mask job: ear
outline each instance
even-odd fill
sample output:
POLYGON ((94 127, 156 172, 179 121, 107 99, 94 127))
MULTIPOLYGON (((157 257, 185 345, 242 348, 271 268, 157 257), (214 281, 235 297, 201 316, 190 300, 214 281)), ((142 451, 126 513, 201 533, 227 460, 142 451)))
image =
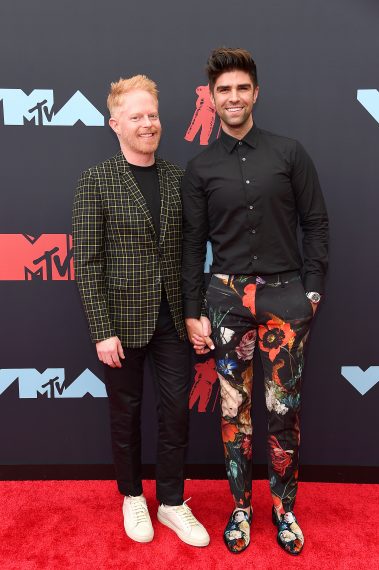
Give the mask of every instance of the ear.
POLYGON ((118 121, 114 117, 110 117, 109 121, 109 125, 116 134, 118 135, 119 133, 118 121))
POLYGON ((256 86, 254 90, 253 99, 253 103, 255 104, 257 100, 259 92, 259 86, 256 86))
POLYGON ((209 87, 210 99, 212 104, 215 108, 215 101, 213 93, 213 92, 209 87))

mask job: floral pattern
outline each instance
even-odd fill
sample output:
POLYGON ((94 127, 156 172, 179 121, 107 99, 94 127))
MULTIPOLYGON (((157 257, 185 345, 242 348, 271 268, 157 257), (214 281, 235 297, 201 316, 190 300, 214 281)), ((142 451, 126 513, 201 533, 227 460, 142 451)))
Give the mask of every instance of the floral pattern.
POLYGON ((288 407, 281 401, 281 397, 283 393, 283 391, 279 389, 275 383, 269 380, 266 384, 265 388, 266 402, 267 409, 271 412, 273 411, 280 415, 285 415, 288 411, 288 407))
POLYGON ((231 359, 227 358, 220 360, 217 363, 217 367, 221 374, 226 375, 233 375, 233 370, 237 367, 237 363, 231 359))
POLYGON ((257 286, 254 282, 254 284, 248 284, 244 289, 244 294, 242 298, 242 300, 243 306, 249 308, 252 314, 255 315, 256 311, 255 305, 255 301, 256 291, 257 286))
POLYGON ((251 519, 245 511, 241 510, 236 510, 231 515, 224 532, 224 540, 228 548, 231 552, 238 553, 246 549, 250 542, 250 527, 251 519))
POLYGON ((242 403, 243 397, 241 393, 227 382, 221 375, 219 375, 220 385, 221 399, 222 413, 223 417, 233 418, 237 416, 239 408, 242 403))
POLYGON ((280 515, 292 509, 296 497, 298 473, 298 452, 300 439, 299 418, 301 376, 303 368, 303 353, 310 325, 309 302, 304 300, 304 313, 299 312, 299 294, 305 295, 299 280, 278 289, 261 279, 245 276, 235 276, 230 280, 213 277, 207 295, 207 302, 215 349, 216 368, 220 382, 222 429, 227 475, 236 504, 245 509, 251 502, 252 427, 251 416, 251 403, 253 372, 253 358, 255 346, 259 349, 264 371, 266 405, 269 415, 268 454, 270 488, 276 512, 280 515), (282 313, 278 311, 278 290, 283 308, 282 313))
POLYGON ((292 458, 293 450, 289 450, 285 451, 280 445, 276 437, 272 435, 268 439, 269 445, 271 449, 271 460, 273 468, 279 475, 279 476, 283 477, 285 473, 287 468, 292 462, 292 458))
POLYGON ((251 360, 253 357, 255 347, 257 332, 254 330, 250 330, 243 336, 239 344, 235 349, 237 355, 239 359, 246 360, 251 360))
POLYGON ((238 429, 236 425, 230 423, 224 420, 222 420, 222 434, 223 442, 225 443, 229 442, 233 442, 235 439, 236 434, 238 433, 238 429))
POLYGON ((243 453, 249 461, 252 457, 252 436, 250 435, 245 435, 243 438, 242 442, 241 447, 243 453))
POLYGON ((291 328, 290 324, 276 318, 270 320, 264 325, 259 325, 259 339, 260 337, 259 345, 261 350, 267 352, 271 361, 273 362, 280 352, 282 348, 288 346, 289 351, 292 347, 292 345, 295 338, 295 333, 291 328))
POLYGON ((278 528, 278 535, 277 537, 279 545, 290 554, 297 555, 302 551, 304 543, 304 536, 293 512, 289 511, 281 514, 276 513, 275 509, 273 509, 273 522, 278 528))

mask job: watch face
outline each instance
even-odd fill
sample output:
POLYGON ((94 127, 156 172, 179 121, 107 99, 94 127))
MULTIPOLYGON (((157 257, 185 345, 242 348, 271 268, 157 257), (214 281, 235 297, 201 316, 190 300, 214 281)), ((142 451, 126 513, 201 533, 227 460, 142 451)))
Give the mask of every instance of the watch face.
POLYGON ((316 303, 317 303, 320 301, 321 297, 319 293, 315 292, 310 292, 308 293, 307 294, 308 299, 309 298, 311 302, 316 303))

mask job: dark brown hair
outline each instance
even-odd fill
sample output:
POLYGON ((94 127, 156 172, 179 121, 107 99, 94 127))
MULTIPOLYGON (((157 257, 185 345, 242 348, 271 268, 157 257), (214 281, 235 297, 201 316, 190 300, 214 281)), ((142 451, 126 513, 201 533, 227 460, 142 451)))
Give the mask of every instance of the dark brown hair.
POLYGON ((251 55, 248 51, 241 48, 232 48, 223 47, 213 50, 207 61, 206 71, 208 76, 210 90, 212 93, 216 81, 219 76, 226 71, 237 70, 246 71, 250 76, 253 82, 254 88, 258 85, 256 65, 251 55))

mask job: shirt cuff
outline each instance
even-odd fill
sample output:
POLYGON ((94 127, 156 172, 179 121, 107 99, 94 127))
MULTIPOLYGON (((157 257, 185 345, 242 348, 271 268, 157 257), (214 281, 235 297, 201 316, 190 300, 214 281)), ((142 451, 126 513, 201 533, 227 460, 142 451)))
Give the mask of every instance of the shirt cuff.
POLYGON ((185 300, 183 309, 185 318, 194 318, 199 319, 202 313, 202 305, 200 301, 196 300, 185 300))
POLYGON ((306 274, 303 280, 304 288, 306 292, 316 292, 320 294, 321 296, 324 292, 324 278, 321 276, 316 275, 312 274, 306 274))

